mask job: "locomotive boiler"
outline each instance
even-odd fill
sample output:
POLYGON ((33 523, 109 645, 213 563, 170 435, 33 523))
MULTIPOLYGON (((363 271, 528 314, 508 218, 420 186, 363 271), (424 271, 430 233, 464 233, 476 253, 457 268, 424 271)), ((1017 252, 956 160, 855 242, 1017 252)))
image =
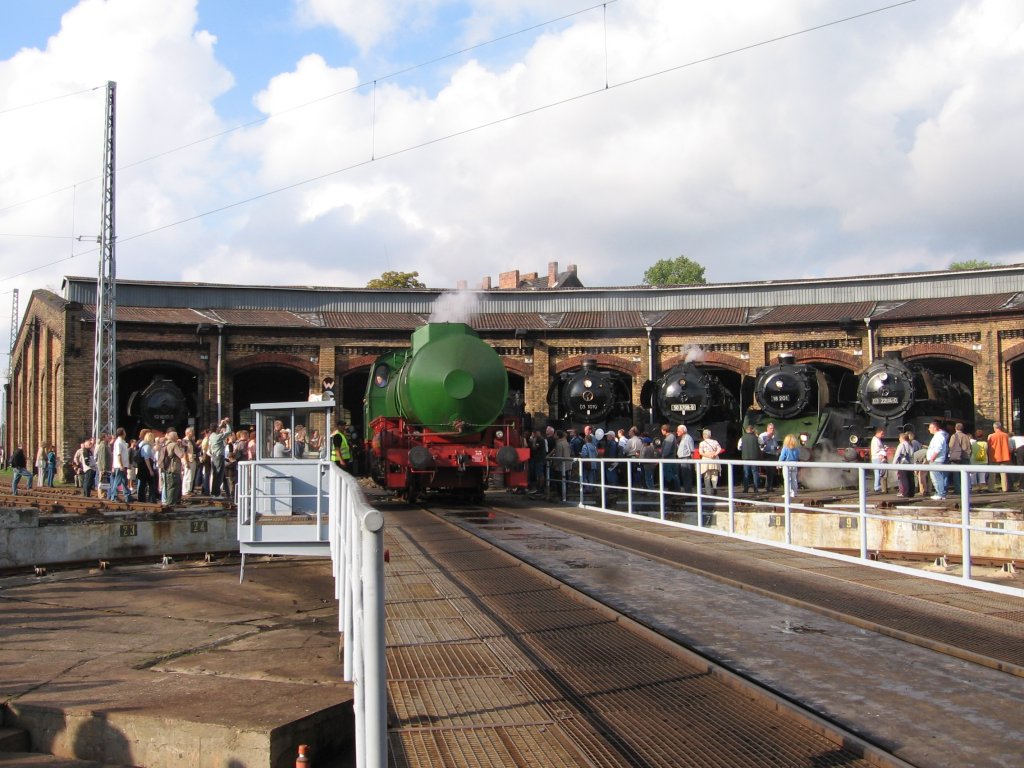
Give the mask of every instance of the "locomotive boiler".
POLYGON ((188 403, 186 397, 178 385, 170 378, 156 376, 144 389, 137 390, 130 395, 127 402, 127 414, 138 426, 147 428, 160 432, 165 432, 173 428, 183 428, 187 421, 189 413, 188 403))
MULTIPOLYGON (((737 398, 714 374, 693 363, 683 362, 666 371, 658 379, 646 382, 641 392, 640 400, 643 407, 652 409, 654 423, 685 424, 692 434, 695 428, 710 428, 715 438, 730 451, 735 448, 738 437, 738 421, 741 416, 737 398)), ((699 432, 694 435, 699 440, 699 432)))
POLYGON ((588 358, 583 361, 581 369, 560 374, 553 381, 548 393, 548 401, 551 414, 551 421, 562 424, 565 428, 578 428, 585 425, 604 425, 609 428, 629 427, 632 423, 631 379, 624 374, 614 371, 606 371, 598 368, 596 359, 588 358))
POLYGON ((491 480, 500 478, 505 487, 525 488, 528 481, 525 463, 530 458, 521 435, 521 418, 504 413, 508 390, 508 377, 499 355, 464 323, 429 323, 412 332, 410 349, 390 352, 375 359, 364 399, 366 452, 370 459, 370 473, 375 482, 412 502, 426 492, 448 492, 479 501, 491 480))
POLYGON ((905 363, 897 353, 889 353, 871 363, 859 377, 857 395, 858 402, 866 417, 870 434, 880 426, 886 430, 885 439, 896 439, 900 431, 913 430, 918 439, 927 434, 927 424, 935 418, 947 423, 963 422, 969 433, 973 431, 974 411, 972 394, 964 384, 919 363, 905 363))
POLYGON ((760 408, 751 408, 745 416, 744 425, 753 424, 757 432, 763 432, 769 422, 775 423, 777 435, 796 434, 800 441, 802 459, 820 458, 833 460, 856 458, 856 448, 864 431, 864 420, 850 404, 839 402, 837 385, 826 372, 808 364, 796 364, 792 355, 779 355, 779 363, 758 369, 753 396, 760 408))

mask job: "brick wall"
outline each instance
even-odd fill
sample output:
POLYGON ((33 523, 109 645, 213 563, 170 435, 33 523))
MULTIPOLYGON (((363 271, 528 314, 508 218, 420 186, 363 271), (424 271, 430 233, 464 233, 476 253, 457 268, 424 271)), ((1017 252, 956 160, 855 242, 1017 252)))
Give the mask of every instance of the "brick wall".
MULTIPOLYGON (((880 327, 848 329, 824 326, 785 328, 751 326, 700 331, 685 329, 656 329, 652 335, 655 376, 683 360, 691 349, 700 348, 704 363, 749 377, 784 352, 792 352, 797 360, 838 366, 858 375, 869 363, 872 346, 876 358, 891 350, 899 350, 905 359, 938 358, 972 371, 978 421, 986 426, 994 419, 1012 423, 1012 366, 1024 366, 1024 323, 1020 317, 977 316, 927 322, 890 323, 880 327)), ((91 426, 93 325, 79 307, 32 301, 14 350, 9 433, 33 456, 41 441, 56 443, 62 456, 70 457, 91 426)), ((333 374, 340 397, 345 374, 366 372, 378 353, 408 345, 408 334, 392 331, 267 328, 224 330, 222 412, 233 413, 232 384, 234 375, 257 366, 278 366, 299 372, 308 379, 310 392, 319 394, 323 377, 333 374)), ((634 333, 579 332, 574 335, 525 340, 525 346, 512 334, 491 334, 487 341, 501 350, 509 371, 523 378, 527 411, 540 414, 547 413, 547 394, 553 375, 579 367, 585 357, 595 358, 600 366, 632 375, 634 406, 639 407, 639 394, 651 364, 647 333, 641 329, 634 333)), ((215 421, 217 394, 217 331, 197 335, 194 326, 123 324, 118 328, 118 365, 122 369, 159 363, 181 367, 197 375, 201 405, 199 424, 215 421)))

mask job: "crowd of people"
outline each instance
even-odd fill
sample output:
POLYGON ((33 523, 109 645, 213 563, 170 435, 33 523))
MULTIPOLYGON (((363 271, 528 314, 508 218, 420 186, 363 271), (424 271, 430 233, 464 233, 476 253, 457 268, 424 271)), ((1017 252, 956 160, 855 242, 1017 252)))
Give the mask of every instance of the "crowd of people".
MULTIPOLYGON (((173 504, 193 495, 234 497, 238 462, 256 459, 256 429, 232 430, 228 418, 197 433, 189 425, 181 436, 173 430, 161 435, 144 428, 137 438, 128 438, 123 429, 83 441, 69 463, 82 495, 104 494, 106 498, 173 504)), ((528 437, 530 492, 545 493, 548 481, 574 480, 595 487, 602 472, 605 487, 627 486, 625 472, 632 471, 632 488, 693 493, 698 482, 709 495, 717 491, 724 471, 719 459, 728 451, 707 428, 692 431, 685 425, 662 424, 658 434, 643 434, 636 426, 614 430, 588 426, 578 430, 533 430, 528 437), (657 462, 586 461, 598 458, 661 459, 657 462)), ((973 465, 978 468, 963 474, 973 489, 1024 490, 1024 476, 1001 472, 993 468, 1014 464, 1024 466, 1024 435, 1010 435, 998 421, 987 436, 982 429, 968 435, 960 422, 949 432, 939 420, 930 423, 928 443, 921 443, 912 431, 901 432, 895 447, 885 440, 885 429, 876 430, 865 459, 877 464, 893 464, 893 470, 874 470, 874 492, 886 492, 894 474, 899 497, 930 496, 938 501, 960 491, 961 472, 938 468, 942 465, 973 465)), ((745 493, 771 492, 783 486, 781 472, 787 472, 790 494, 799 488, 798 468, 789 464, 801 458, 798 435, 779 436, 770 422, 761 433, 747 424, 734 449, 742 462, 775 462, 781 466, 744 464, 735 477, 745 493)), ((354 474, 364 473, 362 446, 353 429, 338 421, 329 437, 299 424, 292 429, 275 421, 268 451, 273 458, 328 458, 354 474)), ((53 486, 60 462, 53 445, 40 445, 32 466, 22 446, 11 452, 12 492, 16 494, 21 483, 53 486)))
MULTIPOLYGON (((534 430, 527 439, 530 455, 530 491, 535 494, 546 493, 547 482, 578 481, 585 486, 597 486, 602 472, 605 487, 625 487, 627 466, 633 474, 630 486, 639 490, 662 489, 691 495, 698 482, 707 494, 716 493, 724 470, 719 460, 726 451, 707 428, 692 431, 685 425, 662 424, 658 436, 643 434, 635 427, 607 430, 586 426, 581 430, 534 430), (658 459, 662 462, 586 461, 598 458, 658 459)), ((899 497, 930 496, 935 500, 944 500, 949 492, 960 493, 961 473, 942 465, 975 465, 979 468, 963 474, 973 489, 1001 487, 1001 491, 1024 490, 1024 476, 997 472, 993 467, 1015 464, 1024 466, 1024 436, 1009 435, 998 421, 987 436, 982 429, 969 436, 960 422, 949 433, 940 420, 930 423, 928 443, 920 443, 912 431, 902 432, 895 447, 885 441, 885 429, 877 429, 864 460, 870 463, 899 465, 891 470, 875 469, 873 491, 887 492, 891 473, 895 475, 899 497)), ((787 485, 792 496, 800 488, 799 469, 791 464, 800 460, 802 444, 797 434, 778 435, 772 422, 762 432, 747 424, 735 448, 741 462, 775 462, 780 466, 744 464, 735 479, 746 493, 772 492, 787 485), (782 483, 784 471, 789 484, 782 483)))

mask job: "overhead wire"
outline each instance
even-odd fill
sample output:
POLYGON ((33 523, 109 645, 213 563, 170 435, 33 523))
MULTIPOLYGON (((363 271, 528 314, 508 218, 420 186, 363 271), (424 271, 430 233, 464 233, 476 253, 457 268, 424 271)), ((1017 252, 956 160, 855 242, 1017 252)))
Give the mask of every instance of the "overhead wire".
MULTIPOLYGON (((287 114, 372 86, 375 92, 378 81, 392 79, 428 66, 558 23, 620 1, 609 0, 603 3, 590 6, 462 48, 374 78, 340 90, 277 111, 165 150, 137 160, 117 166, 118 171, 129 169, 225 136, 240 130, 262 124, 287 114)), ((81 184, 93 182, 99 179, 97 175, 25 200, 0 207, 0 212, 31 203, 81 184)), ((36 103, 38 104, 99 89, 96 87, 36 103)), ((9 111, 35 106, 34 103, 13 108, 9 111)))
MULTIPOLYGON (((602 93, 611 91, 722 58, 762 47, 898 8, 916 2, 916 0, 903 0, 895 3, 735 48, 614 83, 508 115, 486 122, 385 153, 377 154, 358 162, 294 182, 171 222, 118 239, 119 244, 142 238, 161 231, 194 221, 369 165, 378 162, 518 119, 572 103, 602 93)), ((4 281, 98 251, 97 248, 74 254, 1 279, 4 281)))
POLYGON ((376 154, 365 160, 276 188, 173 222, 122 238, 117 242, 125 242, 234 208, 371 164, 511 121, 581 100, 594 95, 621 88, 714 60, 779 42, 912 3, 917 0, 902 0, 890 5, 764 40, 608 85, 505 116, 386 153, 376 154))

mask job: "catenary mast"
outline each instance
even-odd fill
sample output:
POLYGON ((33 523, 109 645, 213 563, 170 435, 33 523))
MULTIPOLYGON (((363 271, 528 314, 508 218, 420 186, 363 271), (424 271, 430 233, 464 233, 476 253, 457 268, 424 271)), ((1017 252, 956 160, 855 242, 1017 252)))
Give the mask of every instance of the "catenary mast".
POLYGON ((105 127, 101 216, 99 270, 96 293, 92 433, 97 438, 101 432, 113 433, 116 417, 116 327, 115 204, 115 138, 116 82, 108 81, 106 89, 105 127))

